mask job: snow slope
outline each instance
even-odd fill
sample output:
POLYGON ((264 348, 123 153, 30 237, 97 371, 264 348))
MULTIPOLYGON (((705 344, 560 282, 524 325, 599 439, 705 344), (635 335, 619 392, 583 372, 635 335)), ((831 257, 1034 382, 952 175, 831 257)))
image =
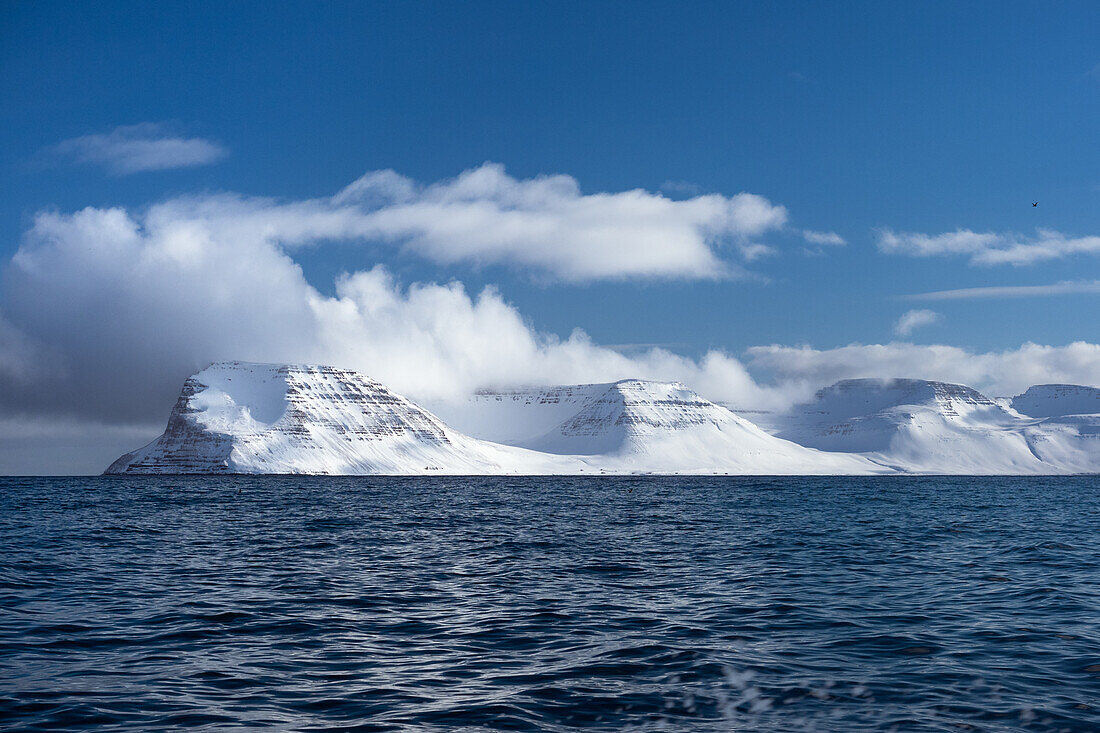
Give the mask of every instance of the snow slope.
POLYGON ((623 380, 613 383, 479 392, 466 407, 443 412, 453 424, 476 436, 555 455, 578 456, 594 469, 615 472, 776 474, 846 474, 876 472, 883 470, 861 457, 827 454, 772 437, 750 422, 692 392, 681 384, 638 380, 623 380))
POLYGON ((1033 419, 962 385, 914 379, 857 379, 842 381, 820 391, 810 403, 800 406, 775 425, 775 435, 821 450, 857 453, 883 465, 910 472, 965 474, 1014 474, 1094 472, 1100 467, 1097 443, 1089 433, 1092 418, 1063 421, 1033 419))
POLYGON ((467 437, 448 428, 438 418, 376 382, 354 372, 324 366, 274 365, 229 362, 215 364, 186 380, 163 435, 145 447, 121 457, 107 469, 107 473, 308 473, 323 474, 498 473, 532 469, 549 471, 570 466, 467 437))
POLYGON ((512 445, 520 445, 543 434, 580 411, 590 401, 597 398, 608 388, 609 384, 583 384, 576 385, 489 390, 480 390, 464 403, 441 403, 429 405, 433 411, 458 430, 481 439, 512 445))
POLYGON ((1040 418, 1074 415, 1100 414, 1100 389, 1087 386, 1059 384, 1034 385, 1022 394, 1011 399, 1011 407, 1023 415, 1040 418))
POLYGON ((1032 386, 1024 393, 1013 398, 1010 405, 1023 417, 1038 418, 1024 431, 1034 453, 1046 463, 1058 466, 1065 471, 1080 473, 1100 473, 1100 388, 1079 385, 1049 384, 1032 386))
POLYGON ((163 435, 145 447, 121 457, 108 468, 108 473, 498 474, 663 473, 869 473, 883 470, 861 457, 825 454, 775 438, 725 409, 704 400, 680 385, 630 380, 609 384, 554 388, 523 397, 516 391, 499 401, 482 393, 474 402, 499 408, 468 418, 510 446, 469 436, 447 426, 435 415, 360 374, 325 366, 271 365, 230 362, 213 365, 187 380, 163 435))
POLYGON ((730 474, 850 474, 904 472, 969 474, 1100 473, 1100 413, 1094 412, 1100 389, 1070 385, 1040 385, 1011 400, 993 401, 967 386, 920 380, 845 380, 818 392, 813 400, 784 416, 767 415, 773 435, 726 408, 704 399, 681 384, 637 380, 543 388, 481 391, 464 405, 439 406, 457 430, 432 413, 365 376, 332 367, 225 362, 213 365, 186 380, 163 434, 151 443, 114 461, 107 473, 501 474, 667 473, 730 474))

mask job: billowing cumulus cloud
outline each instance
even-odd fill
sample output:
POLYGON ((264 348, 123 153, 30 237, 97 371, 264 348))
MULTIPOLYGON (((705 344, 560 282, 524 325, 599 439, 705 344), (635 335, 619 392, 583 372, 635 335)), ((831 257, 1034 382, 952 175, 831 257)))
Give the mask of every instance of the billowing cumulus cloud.
POLYGON ((52 153, 79 163, 101 165, 114 175, 126 175, 141 172, 200 166, 215 163, 229 154, 223 146, 209 140, 193 137, 189 138, 172 134, 166 126, 153 123, 144 123, 139 125, 121 126, 108 133, 93 134, 65 140, 53 147, 52 153))
POLYGON ((332 239, 384 242, 441 264, 504 264, 547 278, 569 281, 639 278, 720 279, 739 273, 739 266, 728 258, 731 254, 748 262, 772 250, 752 238, 784 226, 787 210, 748 192, 728 197, 714 194, 676 201, 640 190, 582 195, 574 178, 560 175, 521 180, 509 176, 500 165, 486 164, 445 181, 423 186, 390 170, 368 173, 331 198, 286 202, 228 194, 174 199, 150 207, 141 224, 158 231, 187 229, 214 239, 274 243, 290 249, 332 239))
MULTIPOLYGON (((22 388, 0 391, 7 410, 40 411, 131 422, 161 414, 187 374, 220 359, 289 362, 325 362, 358 369, 415 398, 433 400, 457 398, 481 386, 596 381, 638 377, 684 381, 713 398, 748 408, 778 409, 845 375, 920 376, 965 382, 1002 391, 1020 383, 1023 374, 1093 383, 1100 381, 1100 359, 1091 356, 1098 347, 1080 343, 1061 349, 1028 345, 1018 352, 974 354, 952 347, 899 344, 846 347, 829 351, 777 346, 750 348, 747 363, 717 350, 693 360, 659 348, 624 353, 592 342, 581 330, 564 339, 538 332, 494 289, 470 295, 460 283, 400 285, 383 267, 341 275, 329 297, 309 284, 292 256, 270 236, 252 233, 257 211, 232 199, 202 203, 219 211, 241 210, 241 220, 217 225, 195 216, 196 206, 161 205, 139 218, 122 209, 87 209, 71 214, 41 213, 5 273, 4 321, 0 322, 0 372, 10 386, 22 379, 22 388)), ((301 244, 305 237, 274 218, 272 226, 301 244)))
POLYGON ((644 190, 583 194, 576 179, 563 174, 523 180, 514 179, 498 164, 487 163, 449 180, 424 186, 391 171, 368 173, 333 198, 332 205, 363 212, 352 227, 358 235, 391 240, 437 262, 507 263, 536 269, 569 281, 632 277, 720 278, 736 271, 722 256, 723 247, 731 247, 749 261, 768 249, 751 239, 782 227, 787 219, 786 209, 754 194, 742 193, 729 197, 711 193, 677 201, 644 190))
POLYGON ((1083 254, 1100 255, 1100 236, 1071 237, 1050 229, 1039 229, 1034 236, 1007 233, 975 232, 966 229, 934 235, 908 232, 900 232, 884 229, 878 232, 877 246, 884 253, 921 257, 940 256, 967 256, 972 265, 990 266, 1007 264, 1021 266, 1083 254))
MULTIPOLYGON (((196 202, 156 206, 141 218, 121 209, 87 209, 71 214, 41 213, 5 273, 3 344, 11 347, 1 360, 8 383, 25 375, 20 366, 30 360, 48 366, 33 383, 0 391, 6 412, 59 414, 129 423, 162 415, 185 376, 212 361, 225 359, 330 363, 360 370, 407 394, 425 400, 456 399, 483 385, 611 380, 632 375, 685 380, 712 388, 716 394, 742 396, 756 404, 778 404, 786 398, 773 389, 757 386, 737 360, 717 352, 695 361, 658 348, 627 356, 594 343, 580 330, 563 339, 538 332, 492 288, 472 296, 460 283, 400 285, 381 267, 340 276, 333 296, 323 295, 306 281, 299 266, 271 235, 248 233, 257 214, 254 205, 225 199, 203 202, 197 207, 241 211, 241 220, 216 223, 195 216, 196 202)), ((301 244, 304 236, 274 218, 273 227, 301 244)))
POLYGON ((908 311, 902 315, 894 325, 894 333, 900 336, 908 336, 914 329, 933 324, 940 320, 940 316, 937 312, 926 309, 914 309, 908 311))
MULTIPOLYGON (((136 212, 117 208, 39 213, 5 272, 0 310, 0 414, 9 433, 23 423, 70 436, 85 423, 115 440, 101 458, 107 463, 120 443, 144 428, 156 433, 186 376, 217 360, 326 363, 358 370, 413 398, 433 402, 455 400, 483 386, 604 381, 632 377, 682 381, 712 399, 746 409, 782 409, 836 379, 857 376, 911 376, 962 382, 996 394, 1010 394, 1037 381, 1100 383, 1100 346, 1080 343, 1058 348, 1028 344, 1017 350, 982 354, 947 346, 855 345, 824 351, 808 347, 762 346, 738 356, 715 350, 692 359, 663 348, 618 350, 595 343, 580 329, 565 337, 539 332, 494 288, 471 294, 460 282, 401 284, 383 267, 342 274, 325 294, 307 281, 294 257, 299 248, 380 230, 375 214, 409 238, 412 206, 460 222, 447 227, 463 232, 464 209, 490 213, 483 223, 517 207, 547 218, 548 201, 591 206, 568 179, 515 181, 496 168, 426 188, 390 172, 363 179, 334 199, 283 202, 226 195, 173 199, 136 212)), ((726 199, 698 206, 746 232, 767 230, 776 214, 753 199, 739 206, 726 199)), ((598 217, 568 210, 552 228, 586 227, 598 217)), ((611 207, 645 206, 646 194, 634 193, 611 207)))

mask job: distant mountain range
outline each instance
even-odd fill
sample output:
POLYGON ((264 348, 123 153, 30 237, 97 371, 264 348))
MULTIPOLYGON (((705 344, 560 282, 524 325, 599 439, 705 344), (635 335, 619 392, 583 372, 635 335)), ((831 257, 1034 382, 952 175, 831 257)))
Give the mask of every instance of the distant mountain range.
MULTIPOLYGON (((799 406, 789 414, 772 417, 769 424, 776 436, 819 450, 857 453, 881 465, 907 472, 958 474, 1090 473, 1100 471, 1100 439, 1095 428, 1100 425, 1100 414, 1078 415, 1073 411, 1082 405, 1078 393, 1091 388, 1056 385, 1035 386, 1013 400, 992 400, 964 385, 909 379, 876 380, 844 380, 818 392, 810 403, 799 406)), ((1090 407, 1100 413, 1100 401, 1090 407)))
POLYGON ((751 413, 752 421, 704 398, 680 384, 630 379, 612 383, 481 391, 464 404, 435 406, 441 417, 355 372, 323 366, 223 362, 213 365, 186 380, 163 434, 150 444, 115 460, 106 473, 415 474, 618 474, 641 473, 748 474, 862 474, 881 473, 1019 474, 1100 472, 1100 388, 1072 385, 1039 385, 1010 400, 993 400, 963 385, 909 379, 840 381, 786 414, 751 413))

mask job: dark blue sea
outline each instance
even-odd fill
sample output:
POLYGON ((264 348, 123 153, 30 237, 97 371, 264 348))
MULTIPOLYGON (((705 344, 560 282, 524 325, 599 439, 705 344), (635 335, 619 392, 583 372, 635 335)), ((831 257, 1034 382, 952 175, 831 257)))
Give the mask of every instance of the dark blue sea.
POLYGON ((275 730, 562 731, 1100 731, 1100 479, 1096 478, 271 478, 143 478, 0 479, 0 728, 125 730, 266 728, 275 730))

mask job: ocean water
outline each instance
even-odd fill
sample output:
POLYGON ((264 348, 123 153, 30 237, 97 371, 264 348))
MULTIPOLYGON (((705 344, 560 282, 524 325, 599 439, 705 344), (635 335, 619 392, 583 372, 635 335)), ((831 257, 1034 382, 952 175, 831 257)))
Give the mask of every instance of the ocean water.
POLYGON ((0 479, 0 729, 152 730, 179 727, 306 730, 753 731, 1100 731, 1100 478, 271 478, 104 478, 0 479))

